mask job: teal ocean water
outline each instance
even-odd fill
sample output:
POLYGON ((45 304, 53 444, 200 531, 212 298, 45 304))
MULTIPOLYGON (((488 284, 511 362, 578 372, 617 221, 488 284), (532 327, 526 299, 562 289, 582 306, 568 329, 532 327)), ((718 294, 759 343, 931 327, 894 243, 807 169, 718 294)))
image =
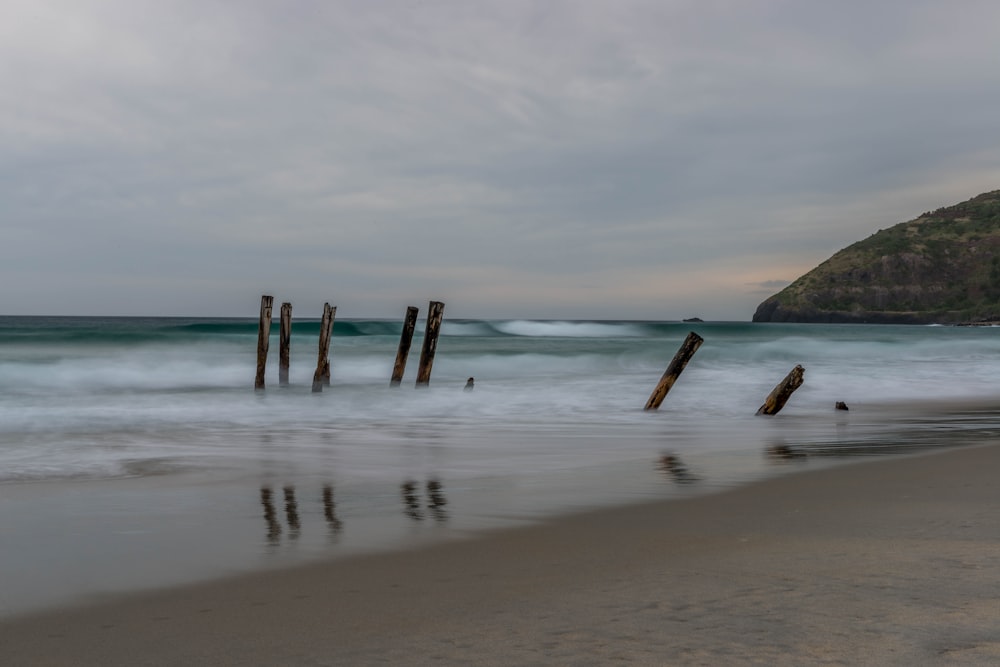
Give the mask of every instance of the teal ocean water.
POLYGON ((278 386, 278 325, 272 331, 265 390, 255 391, 257 320, 253 319, 0 317, 0 530, 5 535, 0 574, 8 584, 0 595, 0 613, 58 602, 86 594, 162 585, 258 567, 454 535, 598 505, 707 492, 770 475, 872 455, 895 454, 983 441, 1000 433, 1000 328, 611 321, 444 320, 429 388, 413 387, 422 340, 419 322, 402 387, 389 388, 401 321, 337 319, 331 343, 332 384, 319 394, 310 390, 317 359, 318 321, 293 322, 289 387, 278 386), (706 340, 657 412, 642 411, 648 396, 689 330, 706 340), (805 367, 805 382, 777 417, 754 417, 767 394, 797 363, 805 367), (45 586, 18 579, 24 567, 42 568, 45 586), (473 392, 462 391, 468 377, 476 378, 473 392), (849 412, 833 410, 836 401, 847 402, 849 412))
MULTIPOLYGON (((445 320, 428 390, 412 391, 423 326, 418 327, 402 388, 388 388, 401 326, 398 321, 336 321, 331 346, 332 383, 321 395, 310 392, 317 356, 318 321, 295 322, 292 333, 290 387, 277 386, 277 325, 272 336, 266 391, 254 393, 257 319, 64 318, 0 317, 0 482, 133 476, 191 467, 209 468, 262 460, 280 446, 290 460, 324 459, 336 451, 342 473, 362 477, 399 476, 416 454, 435 442, 435 474, 474 476, 597 463, 646 452, 647 442, 632 450, 630 441, 663 436, 657 446, 668 447, 671 431, 697 436, 728 424, 744 432, 761 426, 752 416, 769 391, 796 363, 806 367, 806 381, 780 417, 787 421, 823 423, 833 418, 834 401, 843 401, 875 422, 893 412, 886 405, 941 400, 986 400, 1000 397, 1000 330, 991 328, 793 325, 733 323, 495 321, 445 320), (641 407, 686 334, 693 329, 706 340, 657 414, 644 413, 641 407), (613 439, 591 448, 573 438, 606 431, 613 439), (525 439, 558 436, 559 445, 535 447, 525 439), (499 447, 494 440, 514 432, 519 440, 499 447), (461 391, 469 376, 477 378, 475 392, 461 391)), ((801 447, 835 445, 806 431, 801 447)), ((699 442, 698 448, 730 448, 734 443, 699 442)), ((878 433, 856 433, 860 440, 878 433)))

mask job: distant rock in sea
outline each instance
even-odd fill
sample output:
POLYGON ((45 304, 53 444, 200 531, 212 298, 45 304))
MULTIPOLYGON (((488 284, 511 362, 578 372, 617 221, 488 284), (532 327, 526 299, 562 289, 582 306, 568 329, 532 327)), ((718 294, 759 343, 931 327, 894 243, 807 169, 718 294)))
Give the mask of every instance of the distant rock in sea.
POLYGON ((700 323, 705 321, 698 317, 694 317, 692 318, 683 319, 682 322, 687 323, 700 323))
POLYGON ((753 322, 781 322, 951 324, 1000 320, 1000 190, 983 194, 962 203, 928 212, 913 220, 885 229, 840 251, 781 291, 761 303, 753 316, 753 322))

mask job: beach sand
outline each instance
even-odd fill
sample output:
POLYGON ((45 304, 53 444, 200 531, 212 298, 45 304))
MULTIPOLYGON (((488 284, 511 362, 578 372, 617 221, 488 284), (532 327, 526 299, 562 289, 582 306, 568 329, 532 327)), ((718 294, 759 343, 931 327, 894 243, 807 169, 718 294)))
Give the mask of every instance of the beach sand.
POLYGON ((1000 445, 985 445, 907 457, 872 460, 797 473, 706 496, 600 510, 403 551, 346 558, 154 592, 121 596, 92 604, 6 619, 0 622, 0 654, 6 665, 610 665, 859 665, 1000 664, 1000 445))

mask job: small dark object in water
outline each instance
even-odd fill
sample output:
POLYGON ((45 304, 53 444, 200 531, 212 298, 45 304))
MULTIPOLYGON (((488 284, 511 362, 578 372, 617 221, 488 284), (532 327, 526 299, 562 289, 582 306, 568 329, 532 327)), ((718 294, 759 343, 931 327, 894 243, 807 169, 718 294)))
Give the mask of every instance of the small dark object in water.
POLYGON ((474 387, 474 379, 473 377, 469 377, 466 384, 464 388, 464 391, 472 391, 474 387))
POLYGON ((835 409, 837 410, 848 411, 849 409, 845 402, 839 401, 835 403, 835 409))

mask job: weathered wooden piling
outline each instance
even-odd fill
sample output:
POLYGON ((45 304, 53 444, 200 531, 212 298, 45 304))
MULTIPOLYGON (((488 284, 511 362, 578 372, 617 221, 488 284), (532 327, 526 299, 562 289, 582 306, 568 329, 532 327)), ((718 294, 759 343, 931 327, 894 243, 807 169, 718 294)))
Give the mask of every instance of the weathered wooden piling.
POLYGON ((257 354, 257 366, 255 382, 255 389, 265 389, 265 375, 266 361, 269 345, 269 338, 272 316, 273 296, 263 295, 261 299, 257 354))
POLYGON ((292 312, 292 304, 288 302, 284 302, 281 306, 280 316, 279 355, 279 386, 287 386, 289 383, 290 351, 291 322, 292 312))
POLYGON ((429 384, 432 367, 445 304, 437 301, 430 301, 429 306, 426 327, 418 369, 416 387, 428 386, 429 384))
POLYGON ((802 385, 804 374, 804 369, 801 365, 797 365, 772 391, 766 399, 764 404, 760 407, 756 414, 759 415, 775 415, 781 410, 794 391, 802 385))
POLYGON ((645 406, 645 410, 655 410, 659 408, 668 393, 687 364, 705 340, 694 332, 690 332, 670 363, 649 398, 645 406))
POLYGON ((406 313, 390 384, 391 387, 398 387, 401 383, 404 373, 406 364, 414 333, 419 310, 417 307, 409 306, 406 313))
POLYGON ((331 374, 329 356, 329 348, 331 335, 337 307, 331 307, 329 303, 325 303, 320 328, 317 367, 315 371, 312 386, 312 392, 321 392, 324 385, 329 386, 331 374))

